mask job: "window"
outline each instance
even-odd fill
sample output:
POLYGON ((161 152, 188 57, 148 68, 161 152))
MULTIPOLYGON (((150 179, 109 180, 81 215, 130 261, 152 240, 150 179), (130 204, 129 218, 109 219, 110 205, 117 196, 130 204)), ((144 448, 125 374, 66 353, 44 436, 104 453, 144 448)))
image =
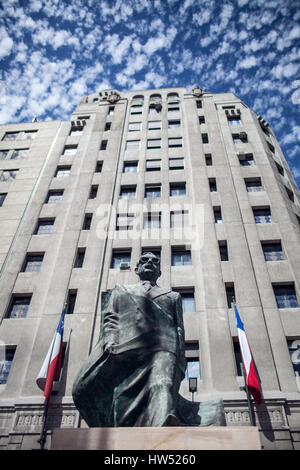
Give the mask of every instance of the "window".
POLYGON ((183 146, 182 137, 177 137, 179 138, 169 138, 168 140, 168 144, 169 148, 176 147, 181 147, 183 146))
POLYGON ((263 241, 265 242, 261 242, 264 255, 266 261, 277 261, 285 259, 283 252, 281 242, 279 241, 267 242, 263 241))
POLYGON ((180 110, 180 108, 179 103, 168 103, 168 112, 175 112, 180 110))
POLYGON ((233 337, 235 338, 232 338, 233 342, 233 346, 235 361, 236 368, 236 372, 237 376, 241 376, 243 375, 242 368, 243 361, 240 346, 239 341, 237 337, 233 337))
POLYGON ((160 130, 161 128, 161 121, 149 121, 148 124, 148 130, 160 130))
POLYGON ((22 149, 14 150, 12 154, 11 159, 13 159, 26 158, 28 154, 29 150, 28 148, 26 149, 22 149))
POLYGON ((183 379, 187 381, 191 378, 195 378, 200 379, 200 370, 199 349, 199 345, 198 341, 194 341, 196 342, 186 342, 185 345, 185 354, 187 365, 186 371, 185 374, 185 379, 183 379))
POLYGON ((90 230, 92 219, 93 214, 89 213, 85 214, 85 215, 83 223, 82 230, 90 230))
POLYGON ((154 149, 161 148, 161 139, 148 139, 147 142, 147 148, 150 149, 154 149))
POLYGON ((55 219, 53 218, 51 219, 39 219, 36 229, 35 234, 41 235, 42 234, 50 234, 52 233, 55 219))
POLYGON ((86 248, 78 248, 76 254, 76 256, 74 264, 74 268, 81 268, 83 265, 85 254, 86 248))
POLYGON ((9 152, 9 150, 0 150, 0 160, 4 160, 8 154, 9 152))
POLYGON ((76 127, 72 127, 69 135, 72 136, 78 136, 82 135, 83 131, 83 126, 80 126, 76 127))
POLYGON ((2 140, 4 141, 21 140, 30 140, 35 138, 37 132, 35 129, 34 131, 30 131, 12 132, 7 132, 4 136, 2 140))
POLYGON ((240 117, 236 116, 231 116, 229 117, 228 115, 228 121, 229 125, 241 125, 241 122, 240 117))
POLYGON ((248 141, 247 134, 245 132, 241 132, 238 134, 232 134, 232 137, 235 144, 247 143, 248 141))
POLYGON ((184 169, 184 158, 169 158, 169 169, 171 170, 175 170, 184 169))
POLYGON ((128 132, 139 131, 141 130, 141 122, 130 122, 128 126, 128 132))
POLYGON ((137 115, 142 114, 142 109, 140 108, 135 107, 131 107, 130 114, 133 115, 137 115))
POLYGON ((201 116, 198 116, 200 126, 202 124, 205 124, 205 118, 202 114, 201 116))
POLYGON ((160 171, 161 169, 161 159, 157 159, 153 160, 146 160, 146 171, 160 171))
POLYGON ((205 144, 209 142, 208 138, 208 134, 204 133, 201 134, 203 144, 205 144))
POLYGON ((107 132, 105 131, 110 131, 111 127, 111 122, 107 122, 106 121, 104 131, 107 132))
POLYGON ((41 254, 27 254, 24 265, 23 270, 23 272, 40 272, 41 266, 43 261, 44 253, 39 253, 41 254))
POLYGON ((293 191, 288 188, 285 186, 284 186, 289 199, 293 202, 294 202, 294 195, 293 191))
POLYGON ((265 207, 263 208, 253 208, 253 212, 256 225, 257 224, 266 223, 270 223, 272 222, 271 217, 271 212, 270 207, 265 207))
POLYGON ((19 170, 17 169, 13 169, 11 170, 3 170, 0 176, 0 181, 4 182, 8 182, 13 181, 16 177, 18 173, 19 170))
POLYGON ((172 247, 171 255, 172 261, 172 266, 183 266, 192 265, 191 252, 190 250, 187 250, 183 247, 172 247))
POLYGON ((202 107, 202 101, 200 100, 196 100, 196 107, 197 109, 201 109, 202 107))
POLYGON ((98 189, 98 185, 92 185, 91 188, 90 192, 89 199, 95 199, 97 197, 98 189))
POLYGON ((255 164, 254 159, 252 154, 248 154, 240 153, 238 151, 238 155, 239 161, 241 166, 252 166, 255 164))
POLYGON ((178 292, 181 296, 182 302, 183 313, 188 313, 195 312, 196 310, 195 300, 194 295, 194 290, 192 289, 173 289, 173 290, 178 292))
POLYGON ((276 162, 275 163, 278 171, 283 177, 284 173, 284 170, 282 166, 276 162))
POLYGON ((268 141, 266 141, 266 142, 268 146, 268 147, 272 153, 275 153, 275 147, 268 141))
POLYGON ((98 161, 96 162, 95 173, 101 173, 102 171, 103 161, 98 161))
POLYGON ((148 212, 150 213, 145 213, 143 216, 143 229, 156 229, 161 227, 161 213, 159 212, 148 212))
POLYGON ((120 193, 120 198, 123 199, 135 198, 136 196, 136 186, 121 186, 120 193))
POLYGON ((63 198, 63 190, 55 190, 57 191, 52 190, 50 191, 49 192, 46 201, 47 204, 51 204, 56 203, 62 200, 63 198))
POLYGON ((291 362, 294 370, 295 376, 300 376, 300 338, 294 338, 292 339, 287 339, 288 350, 289 350, 291 362))
POLYGON ((62 178, 66 177, 70 175, 71 168, 70 164, 69 166, 58 166, 56 172, 55 177, 58 178, 62 178))
POLYGON ((0 207, 2 206, 7 195, 7 193, 0 193, 0 207))
POLYGON ((214 178, 210 178, 209 180, 209 184, 210 192, 217 192, 217 188, 216 179, 214 178))
POLYGON ((206 166, 212 166, 212 155, 210 154, 205 154, 205 160, 206 166))
POLYGON ((228 308, 232 308, 232 304, 235 298, 235 293, 234 284, 232 283, 225 283, 225 288, 227 303, 228 308))
POLYGON ((161 195, 161 184, 147 184, 145 187, 145 198, 149 198, 160 197, 161 195))
POLYGON ((116 231, 127 230, 132 230, 133 228, 133 223, 135 218, 134 214, 117 214, 116 223, 116 231))
POLYGON ((12 364, 14 356, 16 349, 15 347, 9 347, 5 346, 5 353, 3 350, 3 354, 1 351, 0 358, 0 384, 2 385, 7 383, 8 378, 12 364))
POLYGON ((140 141, 138 140, 128 140, 126 143, 126 150, 130 150, 139 149, 140 143, 140 141))
POLYGON ((137 95, 132 98, 131 106, 134 108, 135 107, 142 107, 144 103, 144 96, 142 95, 137 95))
POLYGON ((9 141, 16 140, 18 136, 19 133, 17 132, 6 132, 2 140, 5 141, 9 141))
POLYGON ((108 115, 113 115, 114 113, 114 111, 115 107, 113 106, 109 106, 108 111, 108 115))
POLYGON ((221 208, 219 206, 215 206, 214 208, 213 206, 214 218, 215 223, 222 223, 222 217, 221 208))
POLYGON ((21 141, 22 140, 31 140, 35 138, 37 133, 37 130, 33 130, 35 131, 27 131, 21 132, 19 137, 21 141))
POLYGON ((293 283, 288 283, 290 284, 273 284, 273 289, 275 296, 278 308, 298 308, 299 306, 294 285, 293 283))
POLYGON ((168 127, 169 129, 176 128, 180 128, 181 126, 181 120, 179 119, 175 120, 168 120, 168 127))
POLYGON ((170 211, 170 227, 172 228, 179 229, 183 229, 183 228, 188 226, 189 224, 189 212, 186 210, 179 210, 177 211, 170 211))
POLYGON ((186 194, 186 186, 185 182, 181 182, 179 183, 170 183, 170 196, 185 196, 186 194))
POLYGON ((73 289, 70 289, 68 293, 67 304, 66 309, 66 313, 67 315, 75 313, 74 312, 77 295, 77 290, 73 289))
POLYGON ((113 269, 120 269, 121 262, 122 263, 128 263, 130 266, 131 258, 131 250, 113 250, 112 254, 111 265, 110 267, 113 269))
POLYGON ((138 161, 125 161, 124 164, 123 169, 123 173, 136 173, 138 168, 138 161))
POLYGON ((251 179, 245 179, 245 183, 247 191, 248 192, 259 192, 263 191, 263 187, 262 185, 261 178, 255 178, 251 179))
POLYGON ((219 246, 220 257, 221 261, 227 261, 229 260, 227 244, 227 241, 220 241, 218 242, 219 246))
POLYGON ((68 156, 75 155, 77 151, 77 145, 67 145, 64 147, 63 156, 68 156))
POLYGON ((107 140, 103 140, 101 141, 100 150, 105 150, 107 149, 107 145, 108 141, 107 140))
POLYGON ((31 300, 32 294, 29 294, 25 295, 13 295, 9 309, 7 317, 10 318, 25 318, 27 315, 28 310, 31 300))

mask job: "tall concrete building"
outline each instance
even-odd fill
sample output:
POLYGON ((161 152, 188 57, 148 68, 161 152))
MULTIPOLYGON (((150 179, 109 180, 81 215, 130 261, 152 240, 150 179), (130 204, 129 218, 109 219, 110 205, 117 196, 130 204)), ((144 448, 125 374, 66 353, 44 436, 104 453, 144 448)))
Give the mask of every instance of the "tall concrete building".
POLYGON ((182 88, 121 92, 109 90, 87 96, 82 99, 68 122, 54 121, 13 124, 0 126, 0 341, 0 446, 4 449, 37 449, 43 414, 43 393, 36 384, 36 379, 58 323, 65 301, 67 305, 64 335, 64 358, 60 381, 55 384, 48 419, 48 447, 53 427, 86 427, 73 403, 71 391, 74 378, 98 339, 101 323, 101 294, 118 284, 136 283, 135 266, 141 253, 150 250, 160 255, 162 274, 158 285, 181 292, 183 303, 188 369, 179 393, 191 399, 188 377, 198 377, 194 399, 200 401, 223 397, 228 426, 251 426, 240 366, 241 359, 232 299, 236 301, 248 337, 259 376, 264 399, 262 405, 253 405, 262 447, 266 449, 300 449, 300 199, 297 187, 271 128, 233 93, 212 94, 195 87, 189 94, 182 88))

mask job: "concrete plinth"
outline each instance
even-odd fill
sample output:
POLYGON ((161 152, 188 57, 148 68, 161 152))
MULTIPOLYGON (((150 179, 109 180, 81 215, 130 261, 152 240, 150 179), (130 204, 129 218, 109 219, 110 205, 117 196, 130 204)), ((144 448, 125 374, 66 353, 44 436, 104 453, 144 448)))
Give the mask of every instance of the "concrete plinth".
POLYGON ((164 427, 158 428, 152 427, 144 428, 99 428, 65 429, 54 429, 52 437, 51 450, 260 450, 261 446, 257 427, 164 427))

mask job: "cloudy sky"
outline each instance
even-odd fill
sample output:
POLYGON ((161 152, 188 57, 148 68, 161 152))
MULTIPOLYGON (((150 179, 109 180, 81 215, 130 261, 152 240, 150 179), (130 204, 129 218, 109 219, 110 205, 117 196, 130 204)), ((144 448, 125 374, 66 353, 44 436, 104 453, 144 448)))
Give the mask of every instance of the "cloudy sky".
POLYGON ((213 92, 233 91, 248 105, 269 122, 275 133, 300 188, 300 0, 59 0, 0 0, 0 123, 31 121, 35 114, 39 120, 58 119, 67 120, 82 96, 106 88, 115 88, 119 90, 158 88, 184 86, 189 91, 195 83, 205 90, 213 92))

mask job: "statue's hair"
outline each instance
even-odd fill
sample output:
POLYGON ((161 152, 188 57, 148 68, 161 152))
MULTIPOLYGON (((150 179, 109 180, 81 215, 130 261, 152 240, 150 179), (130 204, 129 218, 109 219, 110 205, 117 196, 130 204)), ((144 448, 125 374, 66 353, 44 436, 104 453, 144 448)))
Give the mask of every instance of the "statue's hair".
MULTIPOLYGON (((140 257, 141 259, 142 256, 149 255, 150 254, 154 256, 158 259, 159 259, 154 253, 150 252, 144 252, 140 257)), ((139 259, 136 266, 137 268, 139 264, 139 259)))

